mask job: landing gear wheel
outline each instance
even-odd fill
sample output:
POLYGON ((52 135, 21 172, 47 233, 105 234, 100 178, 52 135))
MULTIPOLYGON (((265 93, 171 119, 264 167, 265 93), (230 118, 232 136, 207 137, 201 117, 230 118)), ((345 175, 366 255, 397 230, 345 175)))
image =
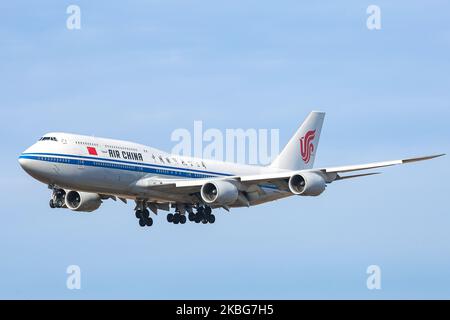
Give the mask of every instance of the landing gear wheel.
POLYGON ((212 224, 215 222, 215 215, 211 214, 208 216, 208 221, 211 225, 212 224))
POLYGON ((56 208, 62 208, 63 206, 63 201, 61 199, 57 199, 56 202, 54 202, 56 208))
POLYGON ((180 218, 180 222, 181 224, 185 224, 187 220, 186 216, 185 215, 181 215, 180 218))
POLYGON ((152 218, 148 218, 145 220, 146 226, 148 226, 149 227, 153 225, 153 219, 152 218))
POLYGON ((139 224, 141 227, 145 227, 146 225, 146 221, 145 220, 141 218, 140 220, 139 218, 139 224))
POLYGON ((53 200, 54 199, 50 199, 49 204, 50 208, 54 209, 55 208, 55 204, 53 200))
POLYGON ((171 223, 174 221, 174 215, 170 213, 167 215, 167 220, 170 224, 171 223))
POLYGON ((197 215, 193 213, 189 213, 188 218, 190 222, 195 221, 196 216, 197 215))
POLYGON ((196 222, 197 224, 201 222, 202 218, 200 214, 196 214, 195 218, 194 222, 195 220, 195 224, 196 222))
POLYGON ((212 211, 211 207, 205 207, 205 211, 204 209, 205 214, 209 215, 213 212, 212 211))
POLYGON ((173 223, 175 224, 179 224, 180 222, 180 213, 179 215, 178 213, 174 215, 173 219, 173 223))
POLYGON ((142 217, 141 211, 139 210, 138 209, 135 213, 135 215, 137 219, 141 219, 142 217))
POLYGON ((202 219, 202 223, 204 224, 207 224, 208 222, 208 221, 206 217, 202 219))
POLYGON ((147 219, 148 217, 149 219, 149 211, 146 209, 142 211, 142 216, 147 219))

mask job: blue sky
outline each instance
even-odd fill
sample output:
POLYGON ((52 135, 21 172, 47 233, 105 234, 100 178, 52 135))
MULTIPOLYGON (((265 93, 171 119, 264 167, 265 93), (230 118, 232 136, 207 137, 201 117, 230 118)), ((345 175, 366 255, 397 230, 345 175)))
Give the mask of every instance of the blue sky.
POLYGON ((192 128, 194 120, 203 120, 205 128, 279 128, 282 146, 312 108, 328 112, 315 165, 320 166, 360 163, 419 155, 449 152, 450 119, 450 47, 449 4, 444 1, 384 1, 370 2, 358 1, 309 3, 296 1, 168 1, 97 1, 4 1, 0 3, 0 131, 2 138, 1 220, 0 229, 0 298, 136 298, 167 299, 264 298, 288 299, 307 298, 450 298, 450 216, 447 199, 450 176, 448 156, 434 161, 383 170, 383 175, 331 184, 321 198, 292 198, 263 206, 217 213, 216 225, 170 225, 161 214, 152 228, 139 229, 130 204, 107 202, 94 214, 79 214, 48 209, 49 190, 22 172, 16 157, 46 131, 63 131, 126 139, 169 150, 173 147, 169 134, 177 128, 192 128), (82 267, 82 290, 72 292, 66 288, 66 267, 74 263, 82 267), (382 291, 369 291, 366 287, 366 268, 374 263, 382 269, 382 291), (366 27, 366 7, 372 3, 381 7, 382 30, 370 32, 366 27), (81 31, 66 30, 66 7, 72 3, 81 6, 81 31))

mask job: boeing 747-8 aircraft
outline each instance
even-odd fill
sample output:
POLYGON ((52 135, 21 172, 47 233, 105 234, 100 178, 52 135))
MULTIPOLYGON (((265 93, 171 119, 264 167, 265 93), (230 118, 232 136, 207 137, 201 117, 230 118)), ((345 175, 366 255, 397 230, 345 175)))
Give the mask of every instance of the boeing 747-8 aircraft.
POLYGON ((175 212, 167 214, 167 221, 176 224, 184 224, 188 220, 197 223, 215 223, 215 217, 212 213, 212 209, 219 208, 247 207, 257 205, 295 195, 304 196, 317 196, 325 191, 327 184, 340 180, 370 175, 378 173, 353 173, 359 171, 431 159, 443 155, 438 155, 366 164, 324 168, 313 168, 325 112, 312 112, 270 166, 254 166, 178 156, 136 143, 64 133, 48 133, 19 156, 20 165, 29 175, 47 185, 53 191, 50 202, 50 208, 67 208, 74 211, 91 212, 99 208, 105 199, 119 199, 126 203, 128 198, 136 201, 135 214, 141 227, 151 226, 153 222, 150 211, 157 215, 158 210, 170 211, 173 207, 175 212))

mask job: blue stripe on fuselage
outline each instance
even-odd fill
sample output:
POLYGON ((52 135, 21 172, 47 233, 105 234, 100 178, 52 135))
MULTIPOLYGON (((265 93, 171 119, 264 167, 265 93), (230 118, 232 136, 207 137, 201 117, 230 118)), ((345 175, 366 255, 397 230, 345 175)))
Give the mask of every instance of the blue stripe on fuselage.
MULTIPOLYGON (((94 157, 46 153, 26 153, 19 156, 19 159, 26 159, 50 162, 83 166, 87 166, 130 171, 141 172, 179 177, 194 178, 211 178, 221 176, 234 176, 230 174, 205 171, 165 166, 155 165, 144 163, 139 163, 127 161, 94 157)), ((278 190, 277 186, 265 185, 261 185, 261 187, 265 188, 278 190)))
POLYGON ((82 159, 86 159, 100 161, 107 161, 119 163, 124 164, 129 164, 141 166, 160 168, 168 169, 173 170, 178 170, 188 172, 193 172, 202 174, 206 174, 222 176, 233 176, 232 174, 222 173, 217 172, 205 171, 193 169, 174 167, 161 165, 153 164, 142 162, 136 162, 128 161, 113 159, 97 157, 84 156, 78 155, 63 154, 47 153, 23 153, 19 158, 23 156, 32 156, 36 155, 41 156, 50 156, 65 157, 82 159))
POLYGON ((49 162, 65 164, 85 166, 104 168, 111 169, 131 171, 138 172, 150 173, 160 175, 166 175, 179 177, 196 178, 203 178, 218 177, 213 175, 199 174, 200 173, 178 171, 174 170, 162 169, 127 164, 109 163, 109 162, 89 160, 75 159, 59 157, 23 155, 18 158, 21 159, 26 159, 49 162))

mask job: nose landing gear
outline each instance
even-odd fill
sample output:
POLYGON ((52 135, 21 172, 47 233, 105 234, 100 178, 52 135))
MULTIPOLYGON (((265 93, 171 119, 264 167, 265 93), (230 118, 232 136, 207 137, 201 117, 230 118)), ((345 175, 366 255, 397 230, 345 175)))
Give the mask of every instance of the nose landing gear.
POLYGON ((53 191, 52 196, 49 202, 50 209, 51 208, 64 208, 65 206, 65 199, 66 193, 63 189, 55 188, 52 187, 53 191))

